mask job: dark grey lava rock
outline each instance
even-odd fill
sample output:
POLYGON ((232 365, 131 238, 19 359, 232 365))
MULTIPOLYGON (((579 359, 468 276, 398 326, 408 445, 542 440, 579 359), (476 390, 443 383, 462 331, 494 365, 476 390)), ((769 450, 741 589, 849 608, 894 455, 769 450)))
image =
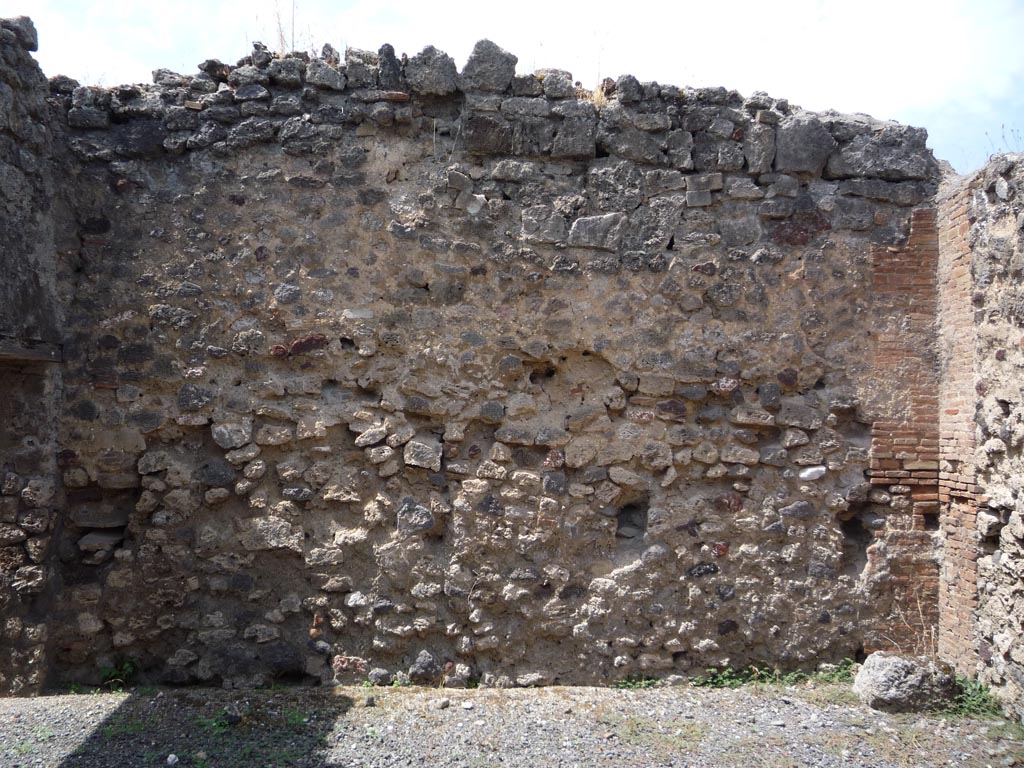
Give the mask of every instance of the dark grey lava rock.
POLYGON ((816 115, 805 113, 798 113, 782 121, 777 130, 776 141, 775 167, 777 171, 788 173, 803 173, 820 174, 836 145, 835 140, 816 115))
POLYGON ((518 60, 516 56, 504 50, 491 41, 485 39, 477 42, 462 72, 462 88, 467 91, 504 92, 509 86, 515 74, 515 68, 518 60))
POLYGON ((875 709, 891 712, 912 712, 938 709, 955 694, 955 679, 946 666, 928 657, 919 657, 887 652, 877 652, 869 655, 855 678, 853 688, 862 702, 875 709))
POLYGON ((426 650, 422 650, 418 655, 415 661, 410 667, 408 671, 409 677, 413 683, 429 684, 436 683, 440 677, 442 672, 441 666, 433 654, 426 650))
POLYGON ((457 68, 453 58, 432 46, 427 46, 420 53, 409 59, 405 67, 405 78, 411 90, 417 94, 443 96, 448 95, 457 91, 457 68))

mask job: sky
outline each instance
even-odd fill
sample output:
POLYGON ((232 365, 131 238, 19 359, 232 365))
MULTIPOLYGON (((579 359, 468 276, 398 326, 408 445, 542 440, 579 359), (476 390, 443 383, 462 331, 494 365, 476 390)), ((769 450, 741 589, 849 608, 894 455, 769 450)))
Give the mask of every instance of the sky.
POLYGON ((430 44, 450 54, 461 68, 477 39, 488 38, 519 57, 520 74, 547 67, 569 70, 586 88, 622 73, 677 86, 724 86, 747 95, 758 89, 808 109, 859 112, 927 128, 934 153, 963 174, 979 168, 994 152, 1024 152, 1024 0, 698 0, 646 0, 575 2, 556 0, 386 2, 382 0, 105 0, 0 0, 0 17, 31 15, 40 34, 39 61, 46 75, 66 74, 88 85, 151 82, 151 72, 160 67, 191 75, 202 60, 213 57, 232 63, 248 53, 254 40, 276 49, 319 50, 323 44, 377 50, 384 42, 411 56, 430 44))

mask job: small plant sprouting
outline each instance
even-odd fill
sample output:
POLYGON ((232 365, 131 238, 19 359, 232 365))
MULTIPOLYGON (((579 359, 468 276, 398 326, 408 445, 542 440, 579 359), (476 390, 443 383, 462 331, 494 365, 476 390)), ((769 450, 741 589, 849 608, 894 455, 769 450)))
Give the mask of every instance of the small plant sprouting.
POLYGON ((139 671, 138 664, 132 659, 125 659, 117 667, 105 667, 101 669, 102 685, 113 691, 121 691, 126 686, 131 684, 134 680, 139 671))
POLYGON ((660 681, 654 678, 636 677, 631 677, 613 683, 612 687, 620 689, 632 690, 653 688, 659 685, 660 681))
POLYGON ((942 713, 954 717, 973 717, 986 718, 1001 717, 1003 713, 1000 703, 992 694, 988 687, 976 679, 957 675, 956 680, 956 693, 942 713))
POLYGON ((227 732, 231 725, 227 710, 222 710, 215 715, 211 716, 204 716, 199 718, 199 723, 202 728, 209 733, 215 735, 221 735, 227 732))
POLYGON ((718 688, 736 688, 749 684, 763 684, 789 686, 811 681, 827 683, 844 683, 852 681, 856 662, 847 658, 836 664, 814 673, 809 674, 798 670, 786 673, 773 669, 753 665, 738 669, 727 668, 723 669, 708 669, 706 675, 692 680, 691 684, 697 687, 718 688))

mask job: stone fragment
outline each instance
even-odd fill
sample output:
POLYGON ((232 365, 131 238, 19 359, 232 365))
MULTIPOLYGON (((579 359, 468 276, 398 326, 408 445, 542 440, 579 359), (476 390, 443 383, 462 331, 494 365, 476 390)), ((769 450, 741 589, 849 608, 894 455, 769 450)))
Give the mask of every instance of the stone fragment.
POLYGON ((807 430, 815 430, 821 428, 824 423, 824 417, 820 412, 801 403, 790 400, 784 400, 776 416, 776 423, 783 426, 789 426, 807 430))
POLYGON ((340 72, 334 67, 322 60, 314 57, 307 65, 305 74, 306 82, 328 90, 343 91, 346 86, 346 76, 340 72))
POLYGON ((435 526, 435 520, 429 508, 418 503, 410 497, 404 500, 397 513, 397 522, 399 531, 406 534, 414 534, 427 532, 435 526))
POLYGON ((256 445, 263 446, 269 445, 272 446, 284 445, 293 441, 293 431, 291 427, 287 426, 280 426, 265 424, 257 431, 255 438, 256 445))
POLYGON ((426 435, 418 435, 405 444, 403 457, 406 465, 425 468, 436 472, 441 470, 442 447, 438 440, 432 436, 426 435))
POLYGON ((819 466, 811 466, 799 471, 798 475, 800 480, 805 481, 813 481, 821 479, 828 472, 827 467, 818 465, 819 466))
POLYGON ((409 679, 413 682, 421 684, 434 684, 439 681, 443 671, 441 665, 433 654, 426 650, 422 650, 417 656, 414 662, 409 668, 408 673, 409 679))
POLYGON ((463 125, 463 134, 467 151, 476 154, 509 154, 512 150, 513 133, 511 124, 502 116, 481 112, 473 112, 465 119, 463 125))
POLYGON ((302 59, 294 57, 273 59, 268 67, 267 72, 271 83, 284 87, 297 87, 301 85, 306 67, 302 59))
POLYGON ((569 245, 611 251, 617 250, 622 239, 627 222, 627 216, 622 213, 611 213, 597 216, 582 217, 573 222, 568 241, 569 245))
POLYGON ((800 500, 779 509, 779 513, 785 517, 790 517, 798 519, 808 519, 816 515, 816 510, 813 504, 805 500, 800 500))
POLYGON ((32 20, 26 16, 19 16, 17 17, 0 19, 0 28, 12 32, 19 46, 26 51, 33 52, 38 50, 38 35, 32 20))
POLYGON ((926 145, 927 133, 924 129, 890 123, 883 123, 871 126, 874 130, 855 136, 829 158, 826 173, 829 178, 872 177, 892 181, 900 181, 933 178, 936 172, 937 165, 926 145))
POLYGON ((760 457, 759 451, 743 446, 730 443, 722 447, 720 451, 720 461, 727 463, 735 463, 753 466, 759 463, 760 457))
POLYGON ((246 551, 255 551, 281 549, 286 549, 302 553, 303 534, 301 528, 294 527, 286 520, 273 516, 253 518, 242 519, 235 521, 239 531, 238 536, 239 542, 246 551))
POLYGON ((566 222, 564 217, 547 206, 533 206, 523 209, 521 216, 523 237, 528 242, 540 244, 554 244, 564 242, 566 238, 566 222))
POLYGON ((890 712, 916 712, 939 709, 946 705, 955 693, 955 680, 949 668, 928 657, 918 657, 888 652, 876 652, 869 655, 854 679, 853 688, 862 702, 875 709, 890 712))
POLYGON ((404 74, 410 89, 415 93, 427 96, 445 96, 457 91, 457 70, 455 62, 449 55, 431 46, 427 46, 418 54, 409 59, 405 66, 404 74))
POLYGON ((733 423, 741 425, 764 426, 769 426, 775 424, 775 419, 774 415, 762 409, 749 406, 736 406, 730 413, 729 420, 733 423))
POLYGON ((200 410, 212 402, 214 398, 214 392, 210 389, 191 383, 186 383, 179 389, 177 400, 179 408, 183 411, 195 411, 200 410))
POLYGON ((756 122, 745 131, 743 150, 749 174, 771 173, 776 151, 775 132, 772 127, 756 122))
POLYGON ((484 39, 476 43, 461 74, 461 85, 464 91, 503 92, 507 90, 513 79, 518 58, 504 50, 489 40, 484 39))
POLYGON ((99 503, 80 507, 73 507, 69 513, 70 521, 80 528, 119 528, 128 524, 131 508, 127 506, 113 503, 99 503))
POLYGON ((251 420, 247 419, 239 422, 225 422, 215 423, 211 428, 212 436, 215 443, 222 448, 227 449, 241 448, 252 440, 252 429, 253 425, 251 420))
POLYGON ((801 173, 820 175, 837 143, 817 116, 810 113, 801 112, 783 119, 777 129, 776 135, 775 170, 785 173, 801 173))

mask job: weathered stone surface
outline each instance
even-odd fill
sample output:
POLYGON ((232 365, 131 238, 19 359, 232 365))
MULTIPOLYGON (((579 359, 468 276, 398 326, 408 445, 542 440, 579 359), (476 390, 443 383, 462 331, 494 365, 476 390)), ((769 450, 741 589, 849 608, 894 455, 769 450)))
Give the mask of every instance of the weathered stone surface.
MULTIPOLYGON (((907 324, 907 305, 883 299, 871 267, 906 240, 915 206, 932 198, 936 174, 900 181, 928 156, 913 134, 889 133, 883 150, 855 122, 801 113, 762 95, 749 103, 723 89, 678 89, 623 76, 594 101, 578 96, 569 74, 552 69, 516 78, 514 57, 482 42, 459 78, 450 58, 429 47, 403 65, 391 47, 279 58, 260 45, 236 68, 210 59, 195 78, 159 70, 152 85, 88 89, 59 79, 48 86, 11 34, 1 38, 18 77, 0 77, 0 205, 13 278, 11 323, 41 328, 46 302, 66 361, 59 376, 0 370, 12 404, 0 422, 4 446, 0 522, 12 540, 0 565, 0 591, 28 566, 70 577, 52 602, 30 571, 0 617, 52 616, 54 667, 71 678, 92 675, 96 653, 154 660, 152 673, 234 687, 265 684, 283 674, 330 682, 329 654, 363 654, 376 669, 402 670, 425 647, 435 662, 410 672, 433 684, 588 682, 768 661, 845 656, 880 640, 872 629, 893 621, 888 571, 903 564, 895 539, 912 528, 908 491, 871 495, 870 421, 898 423, 906 400, 899 382, 877 377, 864 341, 907 324), (820 178, 827 157, 846 163, 836 180, 820 178), (863 530, 880 542, 868 559, 863 530)), ((1005 457, 1014 451, 1012 430, 999 426, 985 439, 1005 457)), ((1009 206, 1017 186, 1005 176, 991 182, 991 198, 1009 206)), ((999 515, 991 536, 1013 536, 1020 519, 999 515)))
POLYGON ((306 65, 305 78, 306 82, 328 90, 343 91, 347 84, 345 75, 326 62, 319 59, 313 59, 306 65))
POLYGON ((211 428, 213 440, 219 446, 225 449, 240 448, 250 442, 252 438, 252 429, 253 425, 250 420, 238 422, 226 422, 214 424, 211 428))
POLYGON ((414 682, 422 684, 429 684, 436 683, 440 678, 442 671, 441 666, 432 653, 426 650, 421 650, 417 656, 415 661, 410 667, 408 671, 409 678, 414 682))
POLYGON ((934 159, 925 151, 927 133, 924 129, 868 120, 859 117, 850 119, 857 134, 841 145, 828 161, 825 174, 832 178, 867 177, 895 181, 925 179, 934 177, 936 167, 934 159), (922 150, 918 152, 907 152, 907 148, 922 150))
POLYGON ((406 80, 414 93, 429 96, 445 96, 455 92, 458 86, 456 62, 445 53, 432 46, 428 46, 407 61, 404 71, 406 80))
POLYGON ((784 119, 776 129, 775 156, 775 170, 785 173, 799 173, 820 174, 836 146, 836 142, 817 116, 810 113, 802 112, 784 119))
POLYGON ((941 666, 933 659, 926 657, 916 657, 893 653, 877 652, 868 656, 855 677, 853 687, 861 701, 872 708, 890 712, 916 712, 939 709, 948 703, 955 691, 955 681, 951 672, 941 666))
POLYGON ((610 213, 598 216, 583 217, 573 222, 569 235, 569 244, 574 246, 592 248, 611 251, 617 250, 622 239, 627 221, 626 216, 621 213, 610 213))
POLYGON ((412 466, 426 468, 436 472, 440 470, 442 454, 440 442, 429 436, 419 435, 406 443, 404 450, 404 460, 407 465, 412 466))
POLYGON ((504 50, 492 42, 485 39, 477 42, 461 74, 461 87, 466 91, 503 92, 508 89, 514 75, 518 58, 504 50))
POLYGON ((245 551, 254 551, 284 549, 302 552, 302 530, 294 527, 286 520, 272 516, 264 517, 241 520, 237 522, 239 542, 245 551))

